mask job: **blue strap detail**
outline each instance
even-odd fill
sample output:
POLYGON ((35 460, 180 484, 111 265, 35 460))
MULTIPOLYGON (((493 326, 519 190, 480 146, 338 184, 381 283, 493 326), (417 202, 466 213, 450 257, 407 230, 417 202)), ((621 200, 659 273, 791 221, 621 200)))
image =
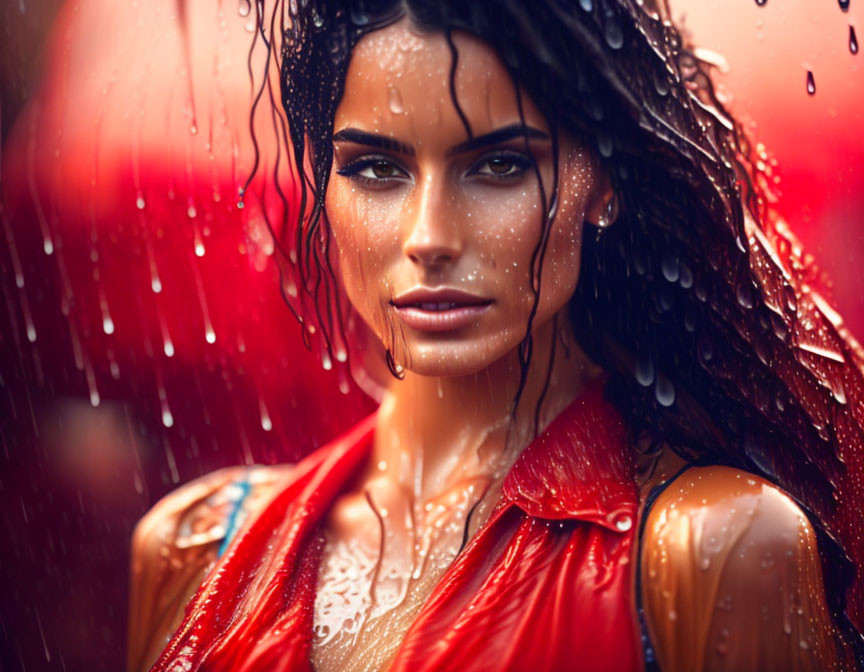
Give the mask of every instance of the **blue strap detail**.
POLYGON ((241 496, 235 501, 227 519, 226 532, 222 543, 218 551, 218 557, 222 556, 238 530, 240 524, 239 515, 243 507, 244 502, 251 490, 250 483, 246 480, 232 484, 241 488, 241 496))
POLYGON ((639 527, 638 540, 635 593, 637 617, 641 632, 641 638, 644 654, 645 672, 661 672, 657 661, 654 648, 647 625, 642 598, 641 562, 642 556, 642 543, 648 516, 651 508, 661 493, 666 489, 682 474, 696 464, 692 463, 686 465, 666 481, 657 485, 652 489, 647 497, 639 527))

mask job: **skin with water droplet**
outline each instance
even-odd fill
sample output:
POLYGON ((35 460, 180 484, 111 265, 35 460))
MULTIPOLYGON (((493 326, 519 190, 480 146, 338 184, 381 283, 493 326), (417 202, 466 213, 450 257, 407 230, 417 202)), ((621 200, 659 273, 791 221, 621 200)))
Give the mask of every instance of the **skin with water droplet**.
MULTIPOLYGON (((520 176, 514 162, 488 163, 493 153, 518 152, 525 139, 462 154, 448 151, 465 140, 465 128, 451 101, 449 81, 450 52, 443 35, 413 32, 404 20, 363 37, 353 52, 343 98, 335 116, 334 133, 349 127, 378 132, 413 147, 413 153, 386 152, 387 165, 363 169, 360 179, 338 173, 368 156, 383 154, 352 142, 336 142, 333 173, 324 202, 339 252, 339 269, 353 307, 392 353, 404 378, 383 377, 380 382, 386 392, 379 411, 369 468, 334 506, 329 520, 315 624, 325 635, 313 641, 313 663, 318 670, 348 670, 384 664, 394 652, 422 602, 458 550, 466 531, 467 513, 474 505, 469 534, 488 517, 503 476, 531 435, 535 407, 555 336, 566 341, 569 354, 555 361, 541 424, 558 413, 596 371, 575 344, 567 319, 553 319, 567 305, 578 280, 582 220, 597 222, 607 212, 611 191, 590 150, 561 137, 561 203, 556 221, 578 223, 553 229, 544 269, 556 269, 545 281, 535 325, 537 350, 514 426, 507 430, 519 369, 515 356, 531 306, 530 276, 509 271, 528 268, 540 216, 536 179, 527 171, 520 176), (391 300, 414 287, 439 285, 454 287, 492 301, 485 313, 453 332, 426 332, 402 321, 391 300), (351 541, 365 545, 354 570, 365 594, 336 609, 340 582, 332 570, 351 541), (375 557, 379 568, 374 581, 360 557, 375 557), (508 181, 496 177, 494 170, 518 175, 508 181), (338 634, 335 629, 349 620, 352 627, 338 634)), ((455 35, 460 56, 455 88, 462 110, 478 136, 520 121, 510 77, 493 51, 468 35, 455 35)), ((551 186, 553 169, 547 140, 531 140, 542 178, 551 186)), ((548 124, 527 95, 523 97, 526 124, 547 135, 548 124)))

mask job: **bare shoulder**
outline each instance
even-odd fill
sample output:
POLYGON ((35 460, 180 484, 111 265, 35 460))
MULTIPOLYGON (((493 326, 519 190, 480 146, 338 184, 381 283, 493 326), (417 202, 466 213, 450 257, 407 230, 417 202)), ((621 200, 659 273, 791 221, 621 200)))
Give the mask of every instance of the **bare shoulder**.
POLYGON ((842 670, 835 629, 828 609, 815 533, 806 514, 785 492, 758 476, 726 466, 693 467, 674 480, 659 496, 647 516, 641 548, 642 597, 651 637, 664 672, 683 670, 735 670, 739 672, 762 670, 842 670))
POLYGON ((291 468, 289 464, 276 466, 246 466, 228 467, 205 475, 181 486, 158 501, 137 524, 132 537, 128 666, 129 671, 148 669, 181 620, 184 606, 217 559, 226 540, 267 501, 284 480, 291 468))

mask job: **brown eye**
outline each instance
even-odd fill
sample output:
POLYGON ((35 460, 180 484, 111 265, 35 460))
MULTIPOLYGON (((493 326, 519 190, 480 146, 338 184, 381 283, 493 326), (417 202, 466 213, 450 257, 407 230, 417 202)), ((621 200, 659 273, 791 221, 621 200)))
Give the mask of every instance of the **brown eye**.
POLYGON ((388 178, 396 175, 396 170, 394 164, 384 161, 379 161, 374 163, 370 166, 373 174, 377 178, 388 178))
POLYGON ((527 169, 532 165, 532 160, 514 152, 504 152, 482 158, 469 172, 469 175, 485 176, 487 179, 501 181, 515 181, 522 177, 527 169))
POLYGON ((514 167, 514 163, 512 160, 502 157, 496 157, 488 160, 488 165, 491 172, 497 175, 504 175, 509 174, 514 167))

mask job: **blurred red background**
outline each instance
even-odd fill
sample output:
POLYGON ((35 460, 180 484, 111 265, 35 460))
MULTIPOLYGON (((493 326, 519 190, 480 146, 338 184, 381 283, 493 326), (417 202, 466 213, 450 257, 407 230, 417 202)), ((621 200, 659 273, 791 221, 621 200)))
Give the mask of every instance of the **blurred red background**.
MULTIPOLYGON (((4 598, 0 606, 2 670, 117 670, 123 668, 128 546, 132 525, 157 498, 188 479, 226 464, 295 460, 369 411, 373 403, 355 388, 338 362, 325 371, 315 339, 310 353, 302 345, 300 329, 282 300, 270 234, 254 197, 240 210, 236 198, 255 158, 249 132, 250 104, 261 75, 260 49, 248 59, 254 25, 244 3, 82 0, 71 2, 21 0, 3 7, 3 121, 0 280, 5 308, 0 317, 0 428, 4 598)), ((717 80, 731 107, 776 163, 778 208, 835 283, 835 301, 854 334, 864 337, 864 291, 858 270, 864 259, 864 90, 859 56, 850 51, 849 31, 863 11, 856 0, 845 13, 836 2, 725 0, 672 0, 674 12, 701 47, 722 55, 726 62, 717 80), (807 70, 814 72, 815 95, 806 92, 807 70)), ((253 118, 261 143, 261 169, 251 191, 268 191, 274 170, 273 120, 265 106, 253 118)))

